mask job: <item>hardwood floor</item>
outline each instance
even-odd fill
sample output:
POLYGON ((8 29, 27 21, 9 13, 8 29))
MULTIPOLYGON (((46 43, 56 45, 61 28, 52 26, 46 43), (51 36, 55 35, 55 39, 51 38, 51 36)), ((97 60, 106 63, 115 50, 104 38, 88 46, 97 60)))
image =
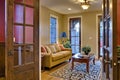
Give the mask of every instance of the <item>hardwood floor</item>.
POLYGON ((4 77, 0 77, 0 80, 5 80, 5 78, 4 77))
POLYGON ((60 64, 50 69, 46 69, 41 71, 41 80, 64 80, 62 78, 54 77, 49 75, 50 73, 58 69, 59 68, 60 68, 65 65, 69 63, 69 61, 67 61, 65 62, 60 64))

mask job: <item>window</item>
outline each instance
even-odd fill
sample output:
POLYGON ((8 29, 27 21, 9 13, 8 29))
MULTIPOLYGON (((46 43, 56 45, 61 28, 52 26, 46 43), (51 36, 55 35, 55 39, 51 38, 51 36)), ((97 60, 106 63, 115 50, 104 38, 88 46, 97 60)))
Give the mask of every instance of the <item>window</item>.
POLYGON ((56 18, 51 16, 50 19, 50 42, 51 44, 56 43, 57 39, 57 19, 56 18))

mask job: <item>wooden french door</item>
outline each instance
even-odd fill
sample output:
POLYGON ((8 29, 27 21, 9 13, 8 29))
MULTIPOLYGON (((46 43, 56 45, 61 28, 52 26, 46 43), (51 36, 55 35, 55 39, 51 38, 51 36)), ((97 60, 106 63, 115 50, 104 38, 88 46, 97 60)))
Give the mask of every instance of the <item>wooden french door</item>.
POLYGON ((112 19, 112 12, 111 11, 113 10, 110 10, 110 4, 111 0, 103 0, 103 71, 105 75, 104 77, 107 79, 112 80, 113 75, 112 77, 112 71, 113 67, 112 62, 114 58, 113 57, 113 29, 112 22, 113 24, 112 19))
POLYGON ((70 36, 70 41, 72 50, 72 54, 75 54, 81 52, 81 18, 77 17, 79 18, 70 18, 69 22, 70 26, 69 30, 70 36))
POLYGON ((39 0, 6 0, 6 18, 7 22, 6 31, 6 57, 5 55, 6 61, 6 80, 39 80, 39 0))

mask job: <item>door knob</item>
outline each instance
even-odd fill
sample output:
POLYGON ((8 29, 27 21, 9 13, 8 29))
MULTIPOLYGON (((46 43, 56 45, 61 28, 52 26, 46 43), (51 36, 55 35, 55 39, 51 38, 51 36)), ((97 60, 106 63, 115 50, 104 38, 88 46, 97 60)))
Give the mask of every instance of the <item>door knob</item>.
POLYGON ((112 64, 115 66, 118 64, 114 63, 112 64))

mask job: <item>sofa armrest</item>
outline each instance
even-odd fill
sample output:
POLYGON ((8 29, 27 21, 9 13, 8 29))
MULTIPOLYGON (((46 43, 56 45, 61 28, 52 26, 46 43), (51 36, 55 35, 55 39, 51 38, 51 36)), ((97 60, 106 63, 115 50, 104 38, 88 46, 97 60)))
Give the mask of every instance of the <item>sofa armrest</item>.
POLYGON ((50 66, 52 62, 52 53, 46 53, 48 54, 44 54, 43 61, 42 59, 43 62, 43 64, 46 68, 46 66, 50 66))

